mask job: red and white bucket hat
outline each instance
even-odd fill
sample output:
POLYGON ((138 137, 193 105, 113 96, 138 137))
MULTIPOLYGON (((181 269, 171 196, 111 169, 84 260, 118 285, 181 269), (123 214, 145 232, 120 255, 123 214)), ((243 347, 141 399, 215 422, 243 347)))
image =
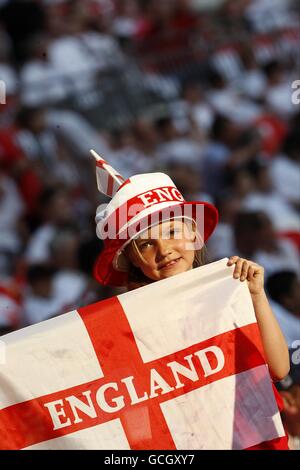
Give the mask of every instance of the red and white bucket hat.
POLYGON ((92 152, 96 159, 96 169, 98 189, 104 194, 113 197, 108 204, 103 204, 98 207, 96 216, 97 236, 104 241, 104 248, 96 261, 94 269, 94 276, 102 285, 119 286, 126 285, 128 277, 128 262, 123 251, 129 242, 136 238, 148 228, 170 219, 188 219, 196 222, 198 236, 204 244, 210 236, 218 223, 218 211, 214 206, 206 202, 200 201, 187 202, 168 175, 161 173, 151 173, 135 175, 126 180, 93 151, 92 152))

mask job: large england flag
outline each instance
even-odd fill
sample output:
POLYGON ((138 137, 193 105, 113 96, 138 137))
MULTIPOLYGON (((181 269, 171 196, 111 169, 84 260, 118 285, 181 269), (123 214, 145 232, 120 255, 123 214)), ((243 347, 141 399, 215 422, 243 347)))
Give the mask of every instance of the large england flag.
POLYGON ((245 449, 265 441, 278 440, 284 433, 267 367, 265 362, 250 295, 246 284, 232 278, 232 268, 227 267, 224 259, 119 296, 97 303, 15 332, 1 338, 5 346, 0 367, 0 449, 245 449))

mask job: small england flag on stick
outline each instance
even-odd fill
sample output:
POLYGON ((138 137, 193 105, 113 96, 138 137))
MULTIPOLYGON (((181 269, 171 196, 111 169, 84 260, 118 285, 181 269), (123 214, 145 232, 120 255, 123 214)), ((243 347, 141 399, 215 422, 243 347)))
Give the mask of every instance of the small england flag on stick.
POLYGON ((96 170, 97 186, 99 191, 104 194, 112 198, 125 180, 117 171, 113 168, 99 155, 93 150, 90 150, 91 153, 94 157, 96 161, 96 170))

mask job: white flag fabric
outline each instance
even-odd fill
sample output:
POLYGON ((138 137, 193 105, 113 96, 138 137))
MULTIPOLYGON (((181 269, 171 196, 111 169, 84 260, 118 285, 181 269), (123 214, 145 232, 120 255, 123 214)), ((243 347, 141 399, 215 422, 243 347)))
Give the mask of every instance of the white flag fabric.
MULTIPOLYGON (((96 173, 97 185, 99 192, 100 192, 112 198, 116 193, 120 187, 126 180, 112 167, 103 159, 97 156, 96 163, 96 173)), ((93 150, 93 154, 97 155, 93 150)))
POLYGON ((270 449, 285 436, 267 367, 263 356, 261 342, 250 295, 246 284, 234 279, 225 259, 80 309, 15 332, 1 338, 5 345, 5 360, 0 366, 0 449, 243 449, 268 443, 270 449))

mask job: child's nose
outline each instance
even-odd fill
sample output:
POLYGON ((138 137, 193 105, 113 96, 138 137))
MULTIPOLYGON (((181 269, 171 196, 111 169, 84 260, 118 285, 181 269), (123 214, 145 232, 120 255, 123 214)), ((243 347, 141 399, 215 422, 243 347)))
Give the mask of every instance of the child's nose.
POLYGON ((166 239, 158 239, 157 242, 157 252, 160 256, 164 257, 168 255, 172 250, 170 245, 170 241, 166 239))

